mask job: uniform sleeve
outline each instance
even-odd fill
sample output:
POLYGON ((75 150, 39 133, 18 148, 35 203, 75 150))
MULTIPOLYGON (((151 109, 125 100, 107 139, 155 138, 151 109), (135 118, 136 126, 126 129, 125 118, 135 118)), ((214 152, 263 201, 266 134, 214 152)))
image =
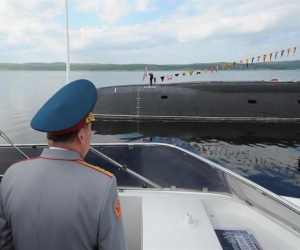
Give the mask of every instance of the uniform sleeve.
POLYGON ((4 212, 2 198, 3 200, 2 193, 2 186, 0 183, 0 249, 3 250, 14 250, 13 243, 13 238, 11 230, 9 226, 4 212))
POLYGON ((116 181, 115 177, 111 179, 109 187, 108 187, 106 196, 100 218, 99 226, 98 243, 98 250, 127 250, 127 246, 124 233, 124 229, 122 219, 122 214, 120 201, 118 195, 116 181))

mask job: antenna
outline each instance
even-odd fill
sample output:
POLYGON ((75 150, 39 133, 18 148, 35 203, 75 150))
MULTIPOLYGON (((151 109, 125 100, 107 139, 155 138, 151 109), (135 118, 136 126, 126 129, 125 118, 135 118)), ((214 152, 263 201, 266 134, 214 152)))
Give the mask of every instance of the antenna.
POLYGON ((68 0, 65 0, 65 10, 66 14, 65 12, 66 29, 66 46, 67 50, 66 67, 66 82, 68 85, 69 81, 70 67, 70 61, 69 44, 69 35, 68 18, 68 0))

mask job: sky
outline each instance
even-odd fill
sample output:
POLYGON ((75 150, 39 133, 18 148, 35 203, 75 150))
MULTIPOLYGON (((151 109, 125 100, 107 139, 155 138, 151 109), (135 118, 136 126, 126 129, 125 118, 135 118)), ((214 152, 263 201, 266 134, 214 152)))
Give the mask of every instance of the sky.
MULTIPOLYGON (((179 64, 244 61, 248 58, 260 56, 291 48, 289 56, 278 57, 277 60, 300 60, 300 0, 295 0, 68 0, 70 63, 101 63, 124 64, 136 63, 163 64, 179 64), (293 55, 294 47, 298 48, 293 55)), ((0 63, 55 62, 66 62, 66 49, 65 0, 0 0, 0 63)))

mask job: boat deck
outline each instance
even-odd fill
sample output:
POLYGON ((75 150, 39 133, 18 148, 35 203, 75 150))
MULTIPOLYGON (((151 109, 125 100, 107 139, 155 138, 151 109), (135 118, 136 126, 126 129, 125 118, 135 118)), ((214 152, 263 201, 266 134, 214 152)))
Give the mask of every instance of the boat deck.
POLYGON ((245 244, 251 246, 250 242, 254 242, 252 235, 257 241, 256 248, 242 248, 245 249, 270 249, 274 250, 278 249, 299 249, 300 243, 299 233, 286 227, 280 222, 235 197, 221 194, 204 193, 198 194, 183 192, 171 191, 167 192, 153 191, 126 191, 120 193, 126 236, 128 243, 128 249, 135 249, 153 250, 164 249, 221 249, 232 249, 224 247, 231 245, 240 245, 245 244), (233 243, 225 239, 230 236, 233 243), (188 222, 189 214, 192 221, 188 222))

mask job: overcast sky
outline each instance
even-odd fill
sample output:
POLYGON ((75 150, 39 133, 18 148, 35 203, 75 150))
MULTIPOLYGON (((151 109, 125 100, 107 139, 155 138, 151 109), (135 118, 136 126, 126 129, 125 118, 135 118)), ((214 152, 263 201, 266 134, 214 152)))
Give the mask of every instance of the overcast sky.
MULTIPOLYGON (((300 60, 300 0, 294 0, 68 0, 69 10, 70 58, 71 63, 105 63, 124 64, 131 63, 176 64, 226 61, 231 62, 264 55, 291 48, 289 56, 277 57, 277 60, 300 60), (293 52, 295 45, 297 49, 293 57, 293 52)), ((66 62, 65 13, 65 0, 0 0, 0 62, 13 63, 36 62, 66 62)))

